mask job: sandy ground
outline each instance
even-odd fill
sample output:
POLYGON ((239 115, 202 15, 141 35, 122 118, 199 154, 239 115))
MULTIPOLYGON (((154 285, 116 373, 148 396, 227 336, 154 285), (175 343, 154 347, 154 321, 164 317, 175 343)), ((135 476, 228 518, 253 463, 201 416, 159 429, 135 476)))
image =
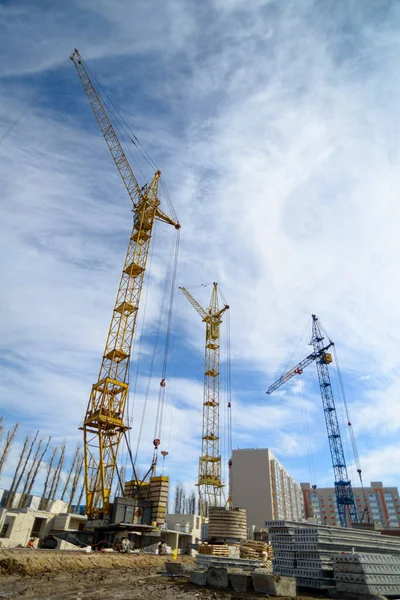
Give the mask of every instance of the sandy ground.
MULTIPOLYGON (((173 579, 163 576, 165 557, 139 555, 101 554, 85 554, 68 552, 19 550, 0 550, 0 598, 14 598, 24 600, 42 599, 49 600, 104 600, 108 599, 131 600, 234 600, 260 600, 261 596, 252 594, 240 594, 232 592, 219 592, 191 585, 186 578, 173 579)), ((183 558, 183 562, 194 562, 189 558, 183 558)), ((317 600, 303 597, 298 600, 317 600)))

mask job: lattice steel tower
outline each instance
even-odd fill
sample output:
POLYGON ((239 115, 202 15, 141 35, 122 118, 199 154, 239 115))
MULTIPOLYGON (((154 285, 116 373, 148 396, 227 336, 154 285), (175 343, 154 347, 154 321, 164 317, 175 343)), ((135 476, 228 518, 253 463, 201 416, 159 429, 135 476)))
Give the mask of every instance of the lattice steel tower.
POLYGON ((343 527, 350 526, 354 522, 358 522, 359 520, 351 483, 348 474, 339 425, 328 367, 332 360, 332 355, 327 351, 335 345, 330 339, 326 345, 320 324, 317 315, 312 315, 312 335, 310 343, 314 350, 312 354, 308 356, 282 376, 273 384, 269 388, 266 393, 270 394, 296 375, 301 375, 305 367, 315 361, 317 370, 326 426, 334 474, 335 493, 340 522, 343 527))
POLYGON ((204 390, 201 455, 199 459, 198 477, 200 514, 206 516, 208 507, 221 506, 223 484, 221 478, 220 431, 220 328, 222 321, 222 316, 229 306, 225 305, 220 310, 218 299, 218 284, 214 282, 208 309, 206 310, 196 301, 186 288, 180 287, 182 292, 200 315, 206 326, 204 374, 204 390))
POLYGON ((118 450, 125 431, 130 428, 125 424, 125 413, 129 390, 129 383, 128 379, 132 345, 152 233, 155 220, 160 220, 179 229, 180 225, 161 211, 158 196, 158 186, 161 173, 157 170, 150 184, 140 187, 131 168, 90 76, 77 50, 75 50, 71 57, 105 140, 133 204, 133 225, 118 291, 97 382, 93 385, 83 423, 85 468, 86 512, 90 518, 101 517, 108 515, 112 485, 117 463, 118 450))

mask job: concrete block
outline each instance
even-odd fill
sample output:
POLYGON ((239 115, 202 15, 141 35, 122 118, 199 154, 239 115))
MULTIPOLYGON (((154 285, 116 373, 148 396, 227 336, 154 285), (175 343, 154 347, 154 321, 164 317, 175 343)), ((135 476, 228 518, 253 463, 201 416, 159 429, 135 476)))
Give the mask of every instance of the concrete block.
POLYGON ((252 578, 254 589, 257 592, 277 596, 296 596, 296 579, 293 577, 286 577, 284 576, 267 574, 261 570, 255 570, 252 574, 252 578))
POLYGON ((186 576, 190 577, 191 572, 195 569, 195 565, 190 563, 181 563, 181 569, 182 575, 186 575, 186 576))
POLYGON ((229 578, 231 585, 234 591, 239 592, 245 592, 251 590, 253 590, 253 586, 252 579, 251 575, 247 573, 230 573, 229 578))
POLYGON ((207 573, 207 585, 214 589, 228 589, 229 585, 229 580, 228 569, 224 567, 209 567, 207 573))
POLYGON ((177 575, 181 574, 182 568, 182 563, 173 561, 166 561, 165 564, 166 572, 171 575, 177 575))
POLYGON ((207 570, 192 570, 191 575, 191 583, 195 585, 202 586, 206 586, 207 582, 207 570))

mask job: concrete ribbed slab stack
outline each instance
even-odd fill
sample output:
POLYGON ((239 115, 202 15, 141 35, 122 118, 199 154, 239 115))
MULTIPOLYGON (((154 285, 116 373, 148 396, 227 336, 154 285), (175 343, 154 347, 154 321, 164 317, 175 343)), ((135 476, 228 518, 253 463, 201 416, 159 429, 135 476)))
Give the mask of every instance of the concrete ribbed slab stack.
MULTIPOLYGON (((334 588, 335 584, 332 559, 339 553, 350 552, 354 549, 359 553, 374 553, 379 556, 400 556, 400 539, 384 536, 378 532, 372 531, 321 525, 280 521, 276 522, 271 521, 266 523, 269 530, 274 554, 273 569, 276 574, 295 576, 299 586, 320 589, 334 588)), ((368 575, 381 575, 377 571, 368 575)), ((382 579, 374 583, 382 585, 382 579)), ((390 583, 395 585, 395 580, 390 583)))
POLYGON ((337 591, 357 594, 380 595, 384 595, 391 596, 400 594, 400 555, 396 555, 365 553, 346 553, 334 557, 333 561, 334 577, 337 591))
MULTIPOLYGON (((208 568, 209 566, 222 567, 232 568, 241 570, 250 571, 256 568, 260 568, 264 566, 262 561, 249 559, 244 559, 231 557, 227 557, 208 555, 198 554, 196 557, 196 563, 202 568, 208 568)), ((269 572, 267 568, 265 572, 269 572)))
POLYGON ((324 550, 331 552, 351 551, 353 547, 359 552, 370 552, 371 549, 381 554, 400 554, 400 539, 383 536, 378 532, 372 531, 365 531, 349 528, 342 528, 330 526, 316 525, 305 527, 301 525, 296 530, 295 540, 297 552, 310 552, 314 553, 324 550))
POLYGON ((294 535, 297 528, 298 524, 294 522, 276 521, 268 521, 264 524, 269 530, 269 537, 272 544, 273 552, 273 572, 285 576, 295 576, 295 562, 294 539, 294 535))

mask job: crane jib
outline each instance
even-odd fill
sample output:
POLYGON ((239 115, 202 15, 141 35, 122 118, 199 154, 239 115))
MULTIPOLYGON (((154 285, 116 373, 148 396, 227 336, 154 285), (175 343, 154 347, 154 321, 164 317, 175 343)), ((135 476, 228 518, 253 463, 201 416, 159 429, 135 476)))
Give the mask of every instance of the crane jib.
POLYGON ((296 375, 301 375, 303 371, 308 365, 322 357, 333 344, 331 341, 329 344, 322 348, 317 351, 312 352, 312 353, 283 375, 275 382, 270 386, 266 392, 266 394, 270 394, 292 378, 296 375))

